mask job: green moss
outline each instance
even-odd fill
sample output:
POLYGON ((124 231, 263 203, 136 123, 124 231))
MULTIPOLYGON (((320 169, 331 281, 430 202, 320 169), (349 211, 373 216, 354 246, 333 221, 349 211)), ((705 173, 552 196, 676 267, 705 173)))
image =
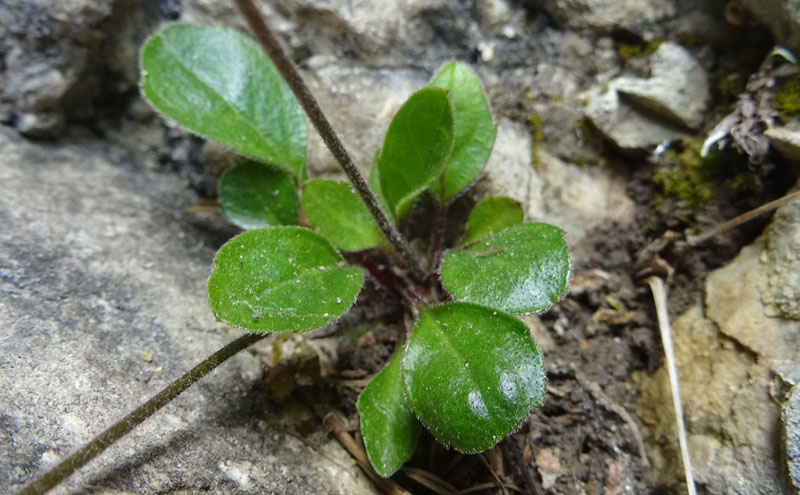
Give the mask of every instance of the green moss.
POLYGON ((656 51, 661 44, 661 40, 655 40, 649 43, 632 43, 620 42, 618 45, 618 53, 623 62, 633 58, 639 58, 648 56, 656 51))
MULTIPOLYGON (((732 151, 720 151, 713 148, 707 157, 702 157, 700 153, 703 141, 697 138, 684 138, 678 151, 671 150, 666 153, 666 166, 656 171, 654 179, 662 186, 664 197, 677 197, 688 207, 695 209, 707 203, 714 196, 718 183, 724 183, 737 192, 754 188, 754 179, 747 169, 746 158, 732 151)), ((668 202, 661 200, 662 208, 668 202)))
POLYGON ((800 114, 800 74, 789 77, 781 83, 774 100, 775 107, 780 112, 779 116, 784 123, 788 122, 800 114))
POLYGON ((529 122, 531 126, 531 136, 535 144, 539 142, 544 138, 543 123, 542 118, 540 114, 535 113, 529 118, 529 122))
POLYGON ((645 237, 650 238, 654 236, 659 233, 658 228, 659 222, 656 216, 650 216, 646 221, 643 227, 643 233, 645 237))
POLYGON ((695 47, 703 45, 707 43, 708 41, 706 37, 698 33, 685 32, 678 34, 678 39, 681 45, 688 47, 695 47))
POLYGON ((583 141, 593 146, 599 147, 602 143, 603 139, 596 129, 586 116, 580 118, 576 121, 574 126, 583 141))
POLYGON ((745 91, 747 77, 742 70, 742 64, 739 56, 727 54, 721 57, 715 71, 712 76, 712 86, 714 90, 717 103, 721 105, 727 105, 735 101, 741 93, 745 91))
POLYGON ((544 136, 543 122, 540 114, 534 112, 529 119, 529 123, 531 127, 532 149, 532 164, 534 168, 538 169, 539 161, 538 155, 539 143, 543 140, 544 136))

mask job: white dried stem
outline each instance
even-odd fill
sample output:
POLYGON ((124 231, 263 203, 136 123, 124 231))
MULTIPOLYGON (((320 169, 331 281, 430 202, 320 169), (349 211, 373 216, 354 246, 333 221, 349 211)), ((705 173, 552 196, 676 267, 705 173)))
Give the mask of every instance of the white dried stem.
POLYGON ((667 308, 667 298, 665 285, 661 278, 653 276, 647 279, 653 294, 658 320, 659 327, 665 354, 677 427, 681 455, 684 468, 687 487, 689 495, 696 495, 696 489, 693 476, 683 412, 680 396, 679 385, 672 338, 672 333, 667 308))

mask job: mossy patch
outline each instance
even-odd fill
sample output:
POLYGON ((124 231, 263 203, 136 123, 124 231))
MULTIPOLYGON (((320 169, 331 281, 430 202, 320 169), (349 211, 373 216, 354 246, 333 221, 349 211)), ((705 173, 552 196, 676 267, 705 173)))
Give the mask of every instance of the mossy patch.
POLYGON ((661 40, 655 40, 648 43, 634 43, 620 42, 618 45, 618 53, 622 61, 626 61, 635 58, 640 58, 648 56, 655 52, 661 44, 661 40))
MULTIPOLYGON (((719 186, 724 184, 733 191, 745 191, 755 187, 755 180, 747 167, 746 157, 732 150, 720 150, 714 149, 705 157, 701 156, 702 138, 684 138, 676 149, 667 151, 664 157, 664 166, 657 170, 654 177, 657 183, 661 185, 663 193, 657 200, 657 207, 666 208, 668 197, 676 198, 686 206, 694 210, 708 203, 714 196, 719 186)), ((683 223, 690 223, 686 217, 683 223)))
POLYGON ((539 144, 544 138, 544 130, 542 116, 538 113, 533 113, 528 120, 531 128, 532 150, 532 164, 534 168, 538 169, 539 163, 538 153, 539 149, 539 144))
POLYGON ((712 76, 712 87, 715 92, 715 100, 720 105, 728 105, 736 101, 739 95, 745 91, 747 76, 742 69, 741 53, 737 55, 728 54, 720 57, 717 67, 712 76))
POLYGON ((775 107, 779 112, 780 119, 785 123, 800 115, 800 73, 787 78, 781 83, 774 100, 775 107))

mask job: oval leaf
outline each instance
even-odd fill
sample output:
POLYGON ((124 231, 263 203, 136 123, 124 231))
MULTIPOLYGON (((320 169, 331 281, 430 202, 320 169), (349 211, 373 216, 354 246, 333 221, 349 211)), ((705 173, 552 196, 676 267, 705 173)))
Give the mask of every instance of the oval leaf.
POLYGON ((276 227, 268 229, 252 230, 236 236, 224 245, 216 255, 214 268, 208 283, 209 302, 217 319, 247 330, 276 332, 312 330, 327 324, 345 312, 354 302, 363 282, 363 272, 358 268, 346 265, 341 257, 326 240, 309 230, 299 227, 276 227))
POLYGON ((545 372, 539 352, 525 324, 509 315, 480 306, 464 303, 452 303, 421 312, 419 321, 409 340, 403 361, 403 374, 407 401, 419 419, 442 444, 463 452, 472 453, 488 449, 514 430, 524 421, 531 409, 542 405, 545 397, 545 372))
POLYGON ((263 164, 250 161, 237 166, 226 173, 220 182, 219 199, 221 209, 226 218, 234 224, 246 230, 266 227, 298 224, 298 202, 293 181, 283 172, 263 164))
POLYGON ((357 406, 360 416, 362 434, 369 459, 376 471, 383 477, 390 477, 414 454, 421 429, 421 425, 406 402, 404 395, 402 374, 401 373, 402 349, 398 349, 393 358, 386 368, 376 375, 359 396, 357 406))
POLYGON ((381 187, 379 170, 377 164, 378 158, 380 155, 380 149, 376 153, 374 160, 369 173, 369 186, 377 200, 379 205, 390 220, 395 220, 393 211, 389 206, 383 194, 381 187))
POLYGON ((157 110, 199 135, 219 141, 245 155, 271 163, 288 172, 294 177, 305 178, 305 167, 307 132, 302 110, 293 94, 268 58, 254 41, 233 30, 173 23, 149 37, 141 52, 142 92, 157 110))
POLYGON ((462 245, 466 245, 494 233, 523 222, 524 212, 519 202, 509 197, 497 196, 491 196, 484 199, 474 207, 470 215, 466 232, 462 245))
POLYGON ((441 185, 438 181, 432 184, 435 195, 443 197, 444 201, 449 201, 476 179, 486 164, 494 144, 497 129, 492 117, 479 81, 469 67, 463 64, 453 62, 444 66, 432 80, 431 86, 449 89, 453 104, 455 121, 455 134, 454 145, 444 173, 444 190, 442 195, 441 185))
POLYGON ((438 88, 424 88, 411 96, 398 111, 391 123, 386 135, 378 162, 380 184, 383 195, 395 216, 400 217, 406 213, 414 199, 440 175, 453 148, 454 132, 453 109, 447 90, 438 88))
POLYGON ((528 314, 543 311, 557 301, 565 292, 570 270, 569 252, 561 230, 551 225, 540 223, 529 223, 515 226, 494 234, 463 249, 449 252, 442 265, 441 274, 443 284, 456 300, 472 302, 516 314, 528 314))
POLYGON ((347 251, 358 251, 370 248, 383 243, 383 236, 376 222, 363 202, 349 184, 328 180, 316 179, 307 182, 304 186, 301 202, 303 208, 312 226, 338 248, 347 251))

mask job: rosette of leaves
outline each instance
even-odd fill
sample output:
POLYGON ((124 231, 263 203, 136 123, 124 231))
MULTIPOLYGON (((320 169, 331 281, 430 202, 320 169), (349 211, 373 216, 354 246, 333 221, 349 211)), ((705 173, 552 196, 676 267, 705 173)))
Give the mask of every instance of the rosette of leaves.
MULTIPOLYGON (((149 39, 141 52, 142 92, 156 109, 196 134, 222 142, 249 159, 223 176, 220 186, 220 208, 227 218, 246 231, 227 242, 217 253, 208 286, 209 303, 217 319, 253 332, 306 331, 321 327, 342 315, 354 304, 364 280, 364 268, 347 263, 341 253, 391 248, 363 201, 348 183, 306 178, 307 129, 300 105, 268 58, 253 40, 232 30, 177 24, 162 29, 149 39), (311 228, 298 225, 300 218, 307 218, 311 228)), ((540 354, 525 325, 514 316, 544 311, 564 294, 571 265, 562 230, 543 223, 523 223, 523 208, 512 198, 488 197, 472 210, 463 240, 431 266, 433 284, 440 284, 449 294, 430 300, 409 299, 419 316, 384 370, 364 389, 357 403, 367 453, 377 473, 389 477, 411 457, 423 426, 440 442, 463 452, 479 452, 496 444, 520 425, 532 408, 541 406, 545 397, 545 371, 540 354)), ((394 116, 372 167, 369 183, 380 205, 392 219, 405 220, 413 203, 423 194, 432 194, 441 212, 478 177, 488 160, 497 132, 477 76, 465 64, 449 63, 438 72, 428 86, 411 95, 394 116)), ((401 293, 422 293, 425 286, 401 293)), ((413 284, 398 271, 397 278, 413 284)))

